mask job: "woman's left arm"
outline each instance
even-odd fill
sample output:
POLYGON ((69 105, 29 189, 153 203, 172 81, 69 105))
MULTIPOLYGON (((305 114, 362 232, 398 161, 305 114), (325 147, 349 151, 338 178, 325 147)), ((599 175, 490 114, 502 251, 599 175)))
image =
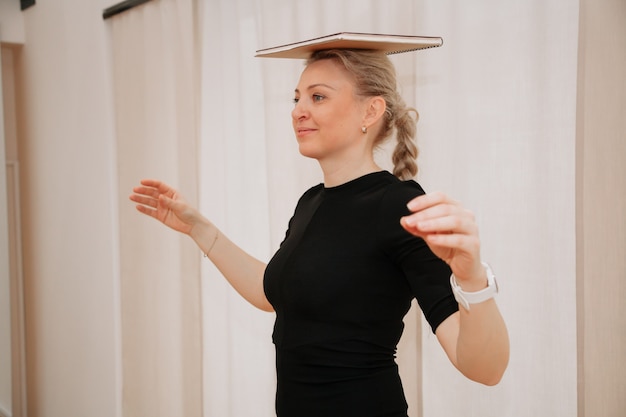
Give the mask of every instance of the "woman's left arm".
MULTIPOLYGON (((401 224, 408 232, 423 239, 435 255, 444 260, 451 268, 457 283, 465 293, 479 291, 487 287, 487 272, 480 259, 480 242, 474 215, 459 204, 442 193, 433 193, 420 196, 407 203, 412 214, 401 218, 401 224)), ((446 319, 436 328, 436 335, 447 355, 456 368, 468 378, 487 385, 495 385, 500 381, 508 364, 509 356, 509 339, 505 323, 493 298, 471 305, 469 311, 459 305, 459 311, 446 319)))

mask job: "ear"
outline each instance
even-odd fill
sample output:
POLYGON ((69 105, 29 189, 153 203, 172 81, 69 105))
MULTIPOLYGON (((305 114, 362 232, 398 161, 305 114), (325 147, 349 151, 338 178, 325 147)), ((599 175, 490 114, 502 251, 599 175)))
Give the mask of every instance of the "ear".
POLYGON ((364 118, 363 122, 364 126, 370 127, 378 122, 384 114, 386 109, 386 103, 384 99, 380 96, 376 96, 367 99, 364 118))

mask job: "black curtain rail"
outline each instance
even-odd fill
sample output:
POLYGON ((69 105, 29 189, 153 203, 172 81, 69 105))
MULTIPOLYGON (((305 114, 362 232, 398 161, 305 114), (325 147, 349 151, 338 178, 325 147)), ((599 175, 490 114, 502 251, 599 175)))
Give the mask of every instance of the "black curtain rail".
POLYGON ((103 19, 107 19, 118 14, 135 7, 152 0, 127 0, 119 3, 108 8, 103 11, 103 19))
POLYGON ((34 5, 35 5, 35 0, 20 0, 21 11, 22 10, 24 10, 34 5))

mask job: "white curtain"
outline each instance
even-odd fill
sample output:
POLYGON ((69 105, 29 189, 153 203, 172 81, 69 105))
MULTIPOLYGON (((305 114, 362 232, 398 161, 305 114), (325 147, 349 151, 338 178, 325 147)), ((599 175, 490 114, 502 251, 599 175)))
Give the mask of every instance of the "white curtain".
MULTIPOLYGON (((523 417, 541 415, 576 416, 576 319, 575 152, 578 4, 562 0, 505 3, 489 0, 466 4, 450 1, 331 0, 314 2, 298 0, 166 0, 146 4, 111 20, 120 197, 121 338, 124 415, 247 416, 274 416, 274 353, 270 338, 274 317, 246 305, 190 242, 132 212, 125 197, 140 177, 158 177, 174 184, 235 241, 258 258, 268 260, 281 241, 299 195, 322 179, 315 162, 299 157, 290 124, 291 99, 303 63, 296 61, 253 58, 256 49, 341 31, 434 35, 445 38, 442 48, 394 57, 404 98, 421 112, 417 141, 421 149, 419 182, 428 190, 443 189, 476 213, 481 230, 484 258, 490 261, 501 281, 502 293, 498 300, 511 331, 512 353, 510 368, 500 386, 491 389, 466 381, 452 367, 416 309, 410 313, 398 357, 412 416, 462 415, 523 417)), ((383 150, 378 157, 382 165, 389 168, 389 150, 383 150)))
MULTIPOLYGON (((286 60, 263 60, 254 57, 254 50, 269 46, 341 31, 378 31, 384 33, 415 33, 412 21, 403 17, 406 12, 414 13, 409 1, 388 4, 382 1, 318 2, 277 0, 264 2, 223 0, 202 2, 202 71, 200 185, 200 203, 203 210, 233 239, 259 258, 268 261, 282 239, 297 199, 307 188, 322 181, 317 163, 299 156, 291 128, 290 115, 294 89, 303 66, 303 62, 286 60)), ((203 275, 205 408, 205 416, 273 416, 275 386, 274 353, 271 338, 274 315, 256 311, 245 303, 224 281, 210 264, 205 264, 203 275)), ((411 346, 400 353, 411 366, 403 367, 405 386, 410 387, 412 406, 416 408, 418 368, 417 317, 413 312, 407 320, 407 335, 402 343, 411 346)), ((398 71, 410 103, 414 94, 414 60, 410 57, 398 57, 398 71)), ((388 156, 383 151, 380 163, 389 167, 388 156)))
POLYGON ((422 109, 421 134, 423 182, 427 189, 439 188, 448 191, 476 212, 481 232, 483 257, 491 263, 501 283, 502 293, 498 301, 509 327, 511 342, 511 362, 502 384, 494 388, 486 388, 466 381, 450 368, 434 343, 424 342, 424 415, 531 416, 577 416, 576 275, 575 161, 578 28, 578 3, 562 0, 543 2, 442 2, 420 1, 416 18, 420 29, 441 34, 444 38, 443 48, 420 62, 417 76, 429 78, 418 90, 418 108, 422 109), (459 401, 450 401, 451 393, 458 393, 459 401))
MULTIPOLYGON (((484 258, 490 261, 501 281, 502 294, 498 300, 511 331, 512 357, 508 372, 499 387, 487 388, 464 380, 449 364, 429 328, 422 329, 416 312, 410 313, 399 359, 409 399, 411 416, 465 415, 518 417, 544 415, 576 416, 575 221, 575 112, 578 3, 564 0, 503 2, 487 0, 477 2, 358 0, 299 1, 200 0, 202 74, 199 167, 199 202, 203 211, 246 250, 267 261, 280 242, 298 197, 305 189, 321 181, 316 164, 298 155, 290 124, 292 92, 302 68, 302 62, 253 58, 256 49, 342 31, 354 31, 444 36, 443 48, 394 57, 405 99, 421 112, 418 143, 421 149, 419 180, 427 190, 443 189, 476 212, 481 230, 484 258)), ((240 299, 208 263, 202 265, 204 404, 204 416, 272 416, 275 379, 271 335, 273 316, 253 309, 240 299)), ((382 165, 389 166, 387 152, 380 155, 382 165)))
POLYGON ((152 219, 136 212, 127 197, 142 178, 158 178, 178 188, 189 201, 196 203, 197 171, 197 63, 194 10, 192 0, 151 1, 108 20, 110 27, 113 71, 119 189, 120 294, 121 326, 120 333, 122 401, 122 416, 174 416, 197 417, 202 416, 201 327, 199 267, 200 253, 191 240, 161 226, 152 219))

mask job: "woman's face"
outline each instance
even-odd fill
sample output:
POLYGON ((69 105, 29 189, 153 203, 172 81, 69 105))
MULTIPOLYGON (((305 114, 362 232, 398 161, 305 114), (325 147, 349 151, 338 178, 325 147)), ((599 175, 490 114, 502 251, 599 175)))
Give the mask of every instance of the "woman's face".
POLYGON ((361 100, 356 97, 352 77, 341 65, 332 60, 320 60, 310 64, 303 72, 295 92, 295 106, 292 112, 293 127, 298 141, 300 153, 305 156, 320 160, 325 158, 346 156, 357 147, 364 146, 364 136, 360 129, 363 124, 365 109, 365 100, 361 100))

